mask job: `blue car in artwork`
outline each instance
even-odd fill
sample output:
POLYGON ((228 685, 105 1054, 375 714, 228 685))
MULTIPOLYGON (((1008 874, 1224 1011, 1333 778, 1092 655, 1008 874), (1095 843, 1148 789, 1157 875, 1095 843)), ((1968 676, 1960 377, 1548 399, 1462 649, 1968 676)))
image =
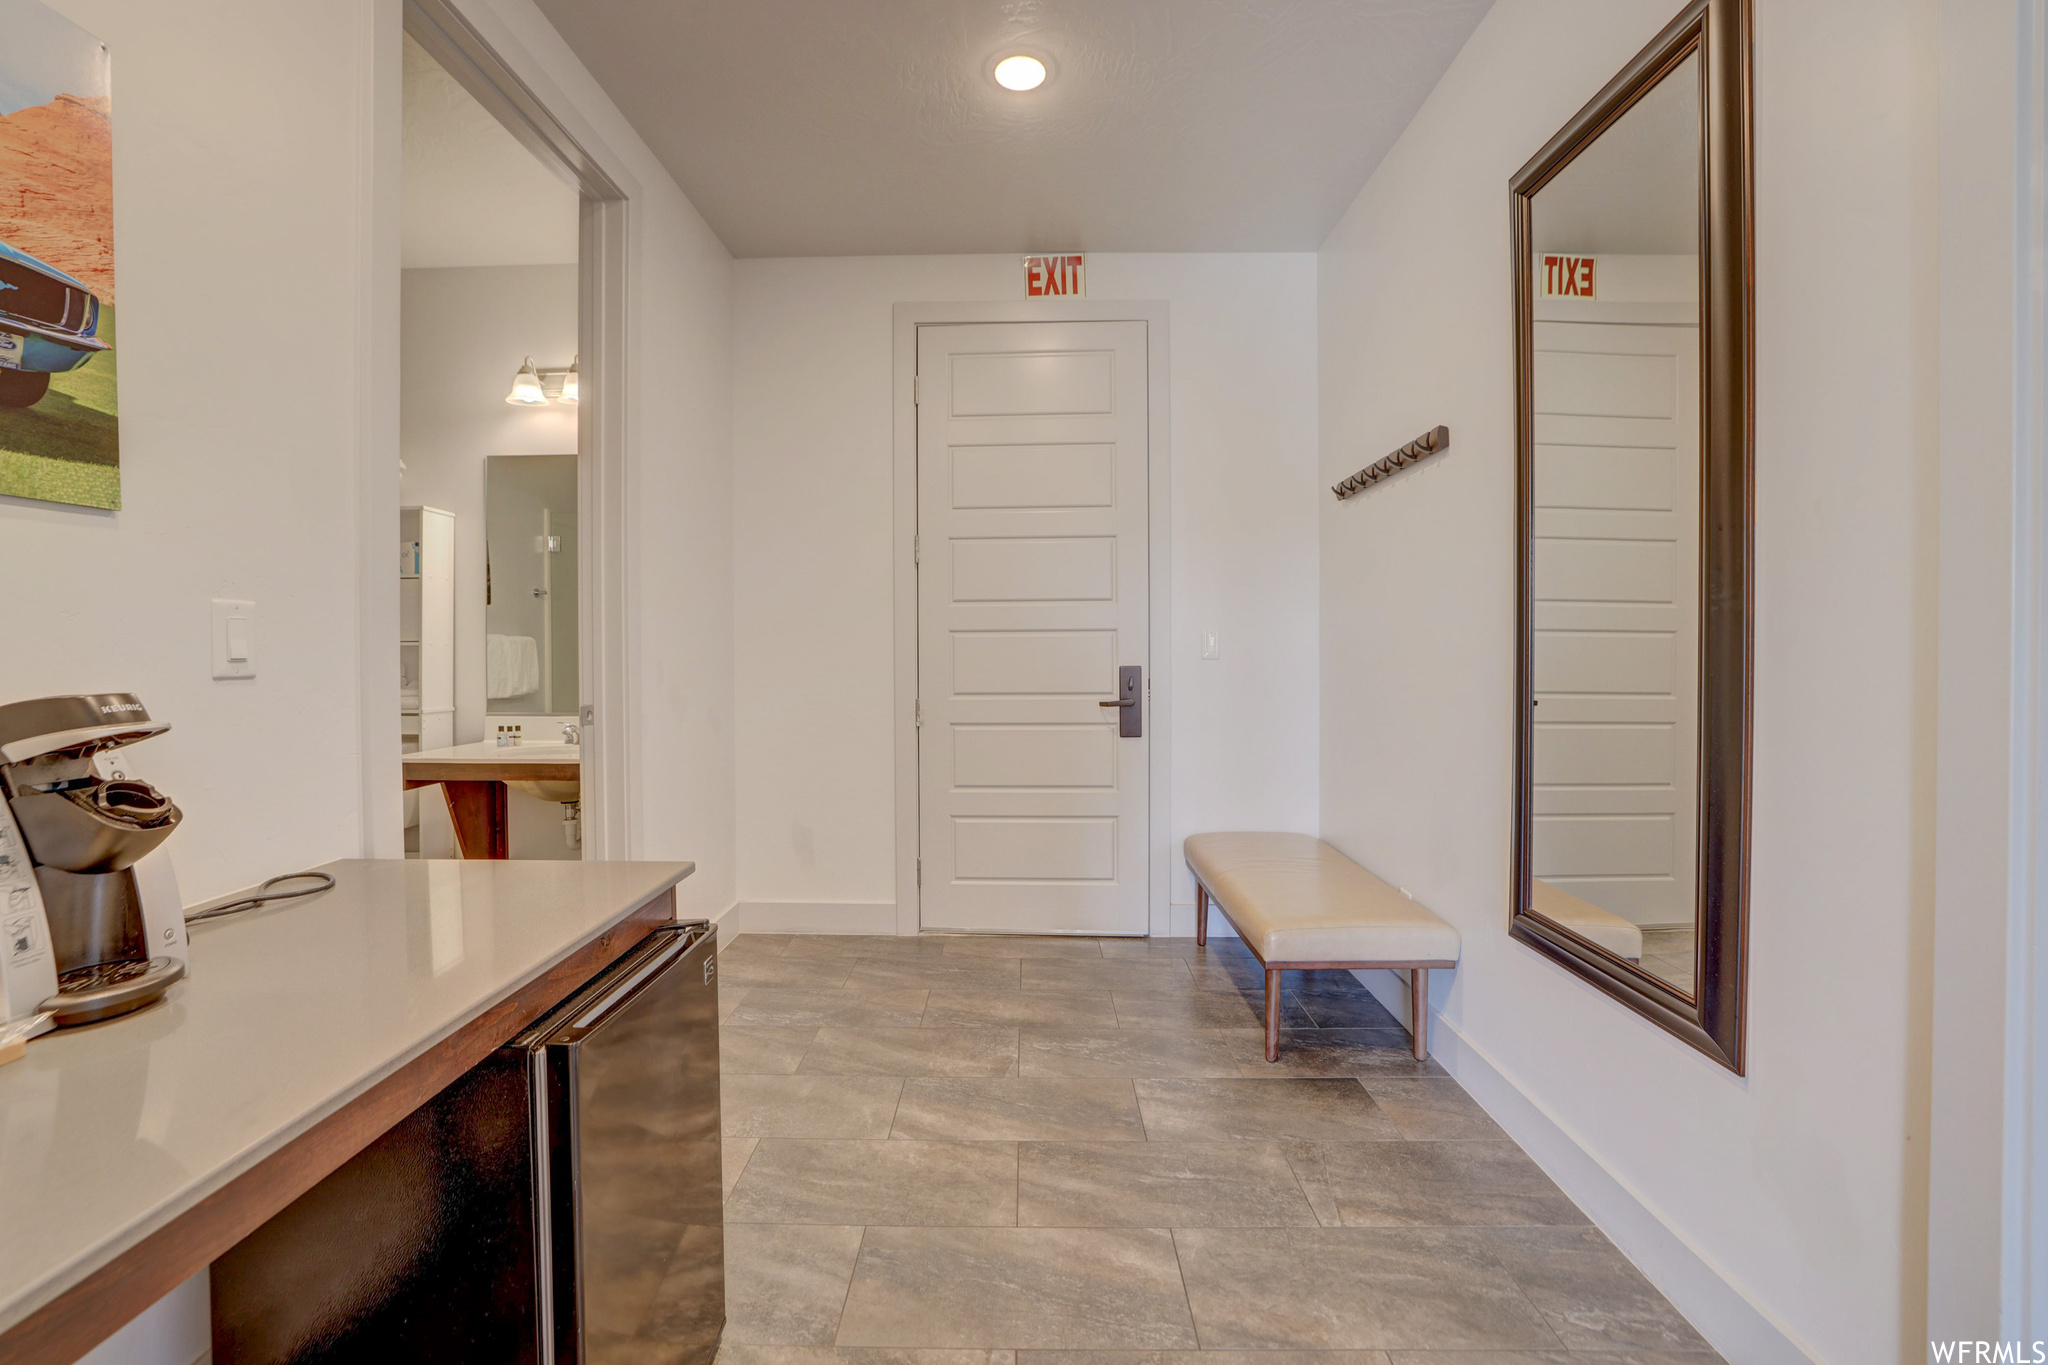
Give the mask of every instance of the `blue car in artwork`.
POLYGON ((0 407, 31 407, 48 391, 51 375, 76 369, 110 345, 97 336, 101 302, 83 282, 5 243, 0 241, 0 407))

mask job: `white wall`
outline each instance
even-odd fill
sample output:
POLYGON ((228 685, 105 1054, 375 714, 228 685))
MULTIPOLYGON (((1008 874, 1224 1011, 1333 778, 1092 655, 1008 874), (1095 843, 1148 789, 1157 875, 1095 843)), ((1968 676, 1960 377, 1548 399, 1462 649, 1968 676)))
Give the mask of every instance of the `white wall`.
MULTIPOLYGON (((128 771, 161 784, 186 812, 172 849, 189 902, 298 867, 397 845, 396 585, 390 549, 397 498, 396 410, 379 408, 397 366, 398 2, 334 0, 280 6, 260 0, 55 0, 54 7, 110 44, 116 75, 115 224, 121 305, 124 510, 110 514, 0 499, 1 699, 83 690, 133 689, 173 731, 135 749, 128 771), (219 595, 258 601, 258 676, 251 682, 213 682, 208 665, 208 600, 219 595), (362 602, 361 584, 388 584, 389 601, 362 602), (359 736, 358 717, 389 717, 359 736)), ((636 856, 697 858, 701 871, 681 888, 684 908, 702 914, 731 902, 730 258, 528 0, 475 0, 474 19, 632 194, 633 540, 634 711, 625 719, 644 754, 633 818, 636 856)), ((203 1318, 186 1311, 198 1289, 119 1345, 119 1359, 185 1365, 204 1347, 203 1318)))
MULTIPOLYGON (((892 306, 900 302, 1015 300, 1024 294, 1019 259, 1008 256, 746 260, 736 264, 734 499, 740 902, 894 905, 892 582, 892 306)), ((1316 817, 1315 258, 1296 255, 1090 255, 1089 290, 1095 300, 1167 300, 1171 310, 1172 642, 1173 688, 1173 837, 1209 827, 1313 829, 1316 817), (1221 632, 1222 659, 1199 660, 1202 627, 1221 632)), ((1174 901, 1192 905, 1192 888, 1176 857, 1174 901)))
POLYGON ((577 408, 569 406, 523 407, 504 402, 513 375, 529 354, 538 366, 565 367, 577 349, 578 267, 571 264, 404 270, 403 274, 401 368, 401 452, 407 466, 401 480, 401 500, 451 511, 456 516, 456 743, 483 739, 487 709, 484 680, 485 550, 485 459, 497 455, 575 454, 577 447, 577 408))
POLYGON ((1507 181, 1667 20, 1673 7, 1626 0, 1500 0, 1324 248, 1321 275, 1323 478, 1443 421, 1454 433, 1451 453, 1322 516, 1323 836, 1454 921, 1465 937, 1462 966, 1439 988, 1447 1059, 1733 1360, 1895 1361, 1921 1353, 1919 1242, 1924 1230, 1924 975, 1913 965, 1926 933, 1931 865, 1932 573, 1931 89, 1935 44, 1917 0, 1758 0, 1755 18, 1757 393, 1755 764, 1748 1077, 1734 1077, 1506 937, 1513 703, 1513 409, 1507 181))
POLYGON ((717 915, 733 902, 734 870, 732 382, 731 349, 733 264, 722 244, 530 0, 457 0, 476 27, 627 193, 630 205, 625 247, 633 290, 627 301, 628 384, 627 567, 623 609, 626 620, 627 714, 598 720, 626 727, 632 750, 628 853, 635 858, 695 860, 698 871, 677 890, 684 916, 717 915))

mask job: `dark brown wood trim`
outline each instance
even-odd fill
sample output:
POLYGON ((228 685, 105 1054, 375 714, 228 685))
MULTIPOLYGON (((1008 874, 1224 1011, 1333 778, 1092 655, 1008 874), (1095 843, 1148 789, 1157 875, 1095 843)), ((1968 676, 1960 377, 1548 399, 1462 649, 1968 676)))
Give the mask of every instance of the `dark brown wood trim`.
POLYGON ((250 1233, 598 973, 658 926, 675 919, 675 897, 672 889, 657 896, 370 1089, 0 1335, 0 1359, 11 1365, 69 1365, 250 1233))
POLYGON ((1510 195, 1517 437, 1516 530, 1515 806, 1511 848, 1510 935, 1734 1071, 1744 1073, 1750 824, 1753 580, 1754 318, 1751 32, 1749 0, 1695 0, 1513 178, 1510 195), (1701 274, 1702 438, 1700 789, 1697 987, 1690 997, 1534 912, 1531 903, 1533 691, 1531 568, 1533 521, 1533 307, 1531 197, 1672 68, 1696 51, 1702 54, 1701 274))

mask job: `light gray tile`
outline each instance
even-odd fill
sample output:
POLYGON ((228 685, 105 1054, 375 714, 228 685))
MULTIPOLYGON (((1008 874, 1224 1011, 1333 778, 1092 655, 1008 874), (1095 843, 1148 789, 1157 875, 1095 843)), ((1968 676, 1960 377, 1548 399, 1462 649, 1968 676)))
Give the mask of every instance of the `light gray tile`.
POLYGON ((1278 1144, 1262 1142, 1190 1143, 1155 1142, 1029 1142, 1020 1148, 1018 1215, 1019 1225, 1081 1227, 1314 1226, 1317 1220, 1278 1144))
POLYGON ((898 1138, 962 1140, 1013 1140, 1144 1141, 1145 1135, 1131 1081, 1123 1080, 1006 1077, 998 1079, 907 1079, 891 1133, 898 1138))
POLYGON ((723 958, 728 953, 740 950, 750 955, 776 955, 785 950, 792 939, 792 935, 749 932, 720 937, 719 957, 723 958))
MULTIPOLYGON (((1200 1351, 1019 1351, 1017 1365, 1388 1365, 1388 1357, 1381 1351, 1274 1351, 1257 1353, 1200 1351)), ((1443 1360, 1437 1365, 1459 1365, 1456 1361, 1443 1360)))
POLYGON ((1524 1293, 1543 1313, 1566 1348, 1581 1351, 1710 1349, 1704 1339, 1596 1228, 1509 1228, 1485 1230, 1486 1244, 1524 1293))
POLYGON ((888 1135, 903 1081, 893 1077, 784 1076, 736 1075, 721 1079, 722 1128, 725 1137, 884 1138, 888 1135))
POLYGON ((1017 1145, 1009 1143, 967 1143, 894 1140, 868 1141, 762 1141, 726 1205, 727 1222, 910 1225, 1015 1225, 1017 1145))
POLYGON ((729 1223, 724 1230, 726 1323, 723 1340, 740 1344, 829 1345, 834 1338, 863 1233, 860 1226, 747 1225, 729 1223))
POLYGON ((1021 964, 1021 982, 1023 990, 1062 993, 1109 990, 1172 991, 1187 989, 1188 978, 1185 966, 1179 961, 1170 959, 1101 961, 1025 959, 1021 964))
MULTIPOLYGON (((1713 1352, 1632 1351, 1587 1353, 1567 1352, 1469 1352, 1453 1353, 1397 1351, 1390 1355, 1391 1365, 1725 1365, 1721 1357, 1713 1352)), ((1263 1359, 1246 1365, 1266 1365, 1263 1359)))
POLYGON ((1505 1140, 1507 1136, 1454 1079, 1400 1079, 1368 1074, 1361 1081, 1379 1106, 1388 1114, 1403 1138, 1410 1140, 1505 1140))
POLYGON ((1512 1141, 1386 1142, 1286 1143, 1285 1155, 1320 1218, 1327 1224, 1351 1226, 1586 1225, 1585 1216, 1512 1141))
POLYGON ((848 960, 828 958, 811 959, 780 956, 721 961, 719 971, 725 983, 735 986, 782 990, 836 989, 846 981, 852 964, 848 960))
POLYGON ((1017 1066, 1017 1030, 997 1028, 861 1028, 830 1026, 821 1029, 797 1068, 801 1073, 917 1076, 994 1077, 1014 1074, 1017 1066))
POLYGON ((1231 1035, 1221 1032, 1179 1034, 1125 1030, 1024 1029, 1020 1034, 1019 1056, 1020 1074, 1027 1076, 1112 1077, 1227 1077, 1239 1074, 1231 1035))
MULTIPOLYGON (((1194 988, 1201 991, 1263 992, 1265 973, 1264 967, 1247 953, 1243 955, 1223 955, 1213 958, 1186 960, 1184 964, 1194 988)), ((1283 977, 1283 992, 1288 988, 1283 977)))
POLYGON ((759 1139, 751 1137, 741 1138, 725 1137, 721 1143, 722 1171, 722 1192, 725 1197, 729 1197, 759 1139))
POLYGON ((944 936, 945 956, 950 959, 1042 959, 1099 961, 1103 955, 1099 940, 1088 938, 1060 937, 1040 937, 1020 935, 972 936, 944 936))
POLYGON ((1302 991, 1297 994, 1303 1008, 1320 1029, 1405 1029, 1405 1024, 1361 986, 1354 991, 1337 990, 1321 992, 1302 991))
MULTIPOLYGON (((1115 990, 1113 994, 1118 1023, 1122 1028, 1164 1031, 1232 1029, 1264 1029, 1264 1002, 1262 994, 1244 995, 1233 991, 1221 992, 1183 989, 1165 992, 1115 990)), ((1306 1028, 1314 1026, 1293 997, 1282 992, 1282 1025, 1287 1028, 1306 1028)))
POLYGON ((1433 1060, 1416 1060, 1412 1054, 1412 1041, 1406 1031, 1378 1029, 1309 1029, 1281 1031, 1278 1060, 1266 1061, 1263 1034, 1240 1035, 1238 1042, 1239 1075, 1249 1078, 1304 1077, 1414 1078, 1445 1077, 1442 1067, 1433 1060))
POLYGON ((722 1074, 789 1074, 794 1072, 817 1032, 815 1028, 730 1025, 720 1030, 720 1066, 722 1074))
POLYGON ((1017 1349, 1195 1348, 1197 1342, 1170 1233, 1157 1229, 943 1228, 870 1228, 867 1232, 840 1327, 839 1344, 917 1346, 1001 1345, 1017 1349))
POLYGON ((1356 1080, 1345 1078, 1282 1078, 1274 1079, 1177 1079, 1136 1081, 1136 1089, 1149 1140, 1204 1141, 1250 1139, 1351 1140, 1368 1141, 1398 1138, 1397 1129, 1356 1080))
POLYGON ((856 960, 846 982, 851 988, 863 990, 921 989, 925 990, 974 991, 1012 990, 1020 988, 1019 961, 1011 959, 950 959, 943 956, 901 960, 865 959, 856 960))
POLYGON ((1251 955, 1238 937, 1212 934, 1208 946, 1200 946, 1193 937, 1157 937, 1145 939, 1114 939, 1101 941, 1104 958, 1126 960, 1153 958, 1174 958, 1198 961, 1226 957, 1249 959, 1251 955))
POLYGON ((729 1338, 722 1343, 713 1365, 1016 1365, 1014 1352, 969 1349, 929 1350, 881 1348, 759 1346, 733 1342, 729 1338))
POLYGON ((1072 994, 1025 992, 1020 989, 969 991, 936 988, 930 992, 924 1016, 926 1027, 1017 1027, 1022 1026, 1114 1029, 1118 1018, 1108 991, 1072 994))
POLYGON ((723 1017, 731 1024, 801 1027, 816 1027, 828 1024, 875 1026, 916 1026, 921 1022, 927 994, 923 989, 868 991, 840 990, 797 991, 750 988, 741 992, 735 1008, 723 1017))
POLYGON ((801 935, 792 939, 785 952, 787 957, 819 959, 888 958, 890 959, 940 957, 944 943, 933 937, 861 935, 801 935))
POLYGON ((1548 1323, 1491 1255, 1481 1233, 1462 1229, 1187 1229, 1174 1233, 1187 1290, 1204 1346, 1211 1349, 1312 1349, 1555 1350, 1560 1343, 1548 1323))

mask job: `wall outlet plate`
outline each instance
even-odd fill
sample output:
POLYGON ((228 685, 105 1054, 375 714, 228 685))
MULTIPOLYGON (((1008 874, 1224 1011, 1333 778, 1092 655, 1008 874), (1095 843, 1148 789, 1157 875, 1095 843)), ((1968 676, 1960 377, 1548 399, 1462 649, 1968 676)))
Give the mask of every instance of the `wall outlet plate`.
POLYGON ((255 602, 245 600, 213 599, 211 603, 211 644, 212 676, 216 679, 252 678, 256 676, 256 637, 255 602))

